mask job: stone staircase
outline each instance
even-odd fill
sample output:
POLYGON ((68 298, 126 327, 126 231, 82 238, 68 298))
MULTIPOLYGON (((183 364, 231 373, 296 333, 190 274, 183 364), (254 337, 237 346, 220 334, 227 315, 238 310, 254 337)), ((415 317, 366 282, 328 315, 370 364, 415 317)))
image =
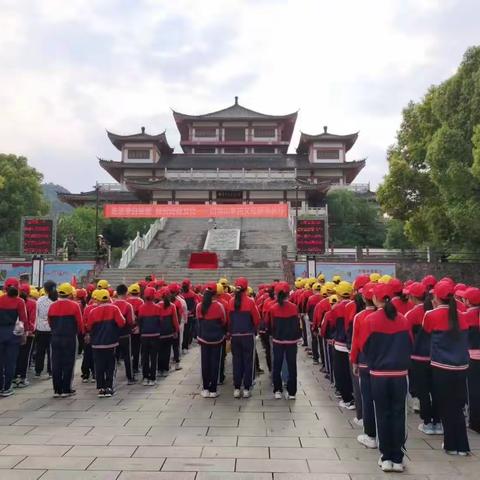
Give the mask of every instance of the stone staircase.
POLYGON ((240 276, 246 276, 253 286, 284 278, 281 255, 282 245, 291 251, 294 247, 293 239, 286 220, 280 219, 216 219, 216 229, 240 229, 241 233, 239 250, 217 252, 219 257, 219 270, 193 270, 186 268, 190 255, 194 251, 202 251, 208 230, 213 228, 213 223, 205 219, 169 219, 165 229, 157 235, 147 250, 140 251, 127 269, 107 269, 102 274, 102 278, 106 278, 113 286, 123 282, 129 284, 151 274, 170 282, 190 278, 193 283, 203 283, 225 277, 231 281, 240 276))

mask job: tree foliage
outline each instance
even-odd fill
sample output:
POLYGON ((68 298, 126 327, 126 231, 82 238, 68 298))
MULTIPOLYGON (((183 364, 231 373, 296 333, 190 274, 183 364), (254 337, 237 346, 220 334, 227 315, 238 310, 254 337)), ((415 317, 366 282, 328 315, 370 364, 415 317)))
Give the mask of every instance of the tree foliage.
POLYGON ((18 251, 19 245, 21 216, 45 215, 48 211, 48 207, 44 199, 41 186, 42 176, 37 170, 29 165, 25 157, 11 154, 0 154, 0 249, 6 251, 18 251))
POLYGON ((386 236, 384 246, 387 249, 411 250, 413 246, 406 236, 404 226, 404 222, 394 219, 392 219, 386 222, 386 236))
POLYGON ((404 223, 404 229, 409 241, 418 246, 430 246, 443 249, 474 249, 480 245, 480 156, 480 47, 474 47, 467 50, 457 73, 438 86, 431 87, 420 103, 411 103, 403 110, 403 118, 395 143, 388 152, 389 171, 377 193, 377 197, 382 207, 391 217, 404 223))
POLYGON ((346 190, 336 190, 329 193, 327 197, 329 216, 329 229, 330 243, 336 247, 382 247, 385 239, 385 226, 378 206, 369 202, 364 198, 353 192, 346 190))

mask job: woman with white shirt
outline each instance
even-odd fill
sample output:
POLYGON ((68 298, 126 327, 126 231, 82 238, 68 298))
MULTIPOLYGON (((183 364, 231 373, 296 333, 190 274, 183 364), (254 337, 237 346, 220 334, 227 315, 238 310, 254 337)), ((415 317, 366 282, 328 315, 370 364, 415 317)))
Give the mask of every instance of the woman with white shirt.
POLYGON ((36 352, 35 357, 35 377, 39 378, 44 368, 45 356, 47 356, 47 368, 48 378, 51 378, 51 360, 50 353, 51 331, 48 321, 48 312, 52 303, 57 300, 58 296, 55 282, 48 280, 44 284, 45 295, 39 298, 36 305, 36 320, 35 343, 35 348, 36 352))

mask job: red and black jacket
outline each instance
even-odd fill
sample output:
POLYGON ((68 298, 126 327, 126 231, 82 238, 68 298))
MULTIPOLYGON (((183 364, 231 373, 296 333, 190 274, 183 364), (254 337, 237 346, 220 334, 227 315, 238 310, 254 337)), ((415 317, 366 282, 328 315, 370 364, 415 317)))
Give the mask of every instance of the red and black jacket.
POLYGON ((180 329, 178 318, 177 310, 176 306, 171 302, 167 308, 163 301, 156 304, 159 309, 160 321, 160 338, 172 338, 179 333, 180 329))
POLYGON ((26 325, 27 321, 27 315, 25 301, 19 297, 12 297, 5 295, 0 298, 0 332, 5 329, 12 332, 18 319, 26 325))
POLYGON ((132 305, 134 313, 136 318, 138 317, 138 313, 140 308, 144 303, 143 299, 141 297, 132 295, 133 296, 127 296, 126 301, 132 305))
POLYGON ((319 333, 326 312, 331 311, 331 306, 328 298, 323 298, 315 307, 314 311, 312 331, 318 331, 319 333))
POLYGON ((480 360, 480 306, 475 306, 467 309, 467 311, 459 314, 464 316, 468 325, 469 355, 471 360, 480 360))
POLYGON ((142 337, 159 337, 161 330, 161 313, 160 309, 157 304, 156 304, 151 301, 145 301, 143 305, 141 305, 138 312, 137 323, 140 329, 140 333, 142 337))
POLYGON ((202 313, 202 308, 201 304, 198 304, 196 310, 196 315, 198 320, 199 330, 197 337, 198 343, 206 345, 216 345, 220 344, 224 341, 227 329, 227 319, 225 310, 222 304, 217 301, 213 301, 205 314, 202 313))
POLYGON ((398 296, 392 298, 391 302, 395 307, 398 313, 400 313, 405 316, 407 312, 409 312, 415 306, 411 300, 404 301, 398 296))
POLYGON ((334 346, 335 350, 339 351, 348 352, 347 341, 347 329, 346 322, 347 310, 346 308, 350 301, 351 300, 343 300, 338 303, 332 308, 332 315, 335 323, 334 346))
POLYGON ((380 309, 370 314, 359 336, 359 349, 364 352, 366 363, 370 371, 370 376, 385 377, 400 377, 407 376, 410 365, 410 358, 412 350, 412 338, 409 324, 403 315, 398 314, 394 320, 390 320, 386 315, 383 309, 380 309))
POLYGON ((255 335, 260 323, 260 316, 254 300, 243 293, 239 310, 235 310, 235 298, 231 299, 229 302, 227 310, 229 326, 229 333, 233 336, 255 335))
POLYGON ((413 349, 411 357, 413 361, 420 362, 430 362, 430 334, 424 331, 422 327, 425 312, 423 304, 417 304, 413 309, 409 310, 405 316, 410 326, 411 332, 414 339, 413 349))
POLYGON ((295 344, 302 338, 297 306, 287 300, 283 305, 279 305, 278 302, 271 307, 269 317, 269 328, 273 343, 282 344, 295 344))
POLYGON ((73 300, 60 298, 49 307, 48 315, 48 319, 51 330, 52 337, 66 337, 75 338, 79 334, 84 334, 84 324, 83 324, 81 311, 79 305, 73 300))
POLYGON ((430 335, 431 341, 431 358, 430 365, 434 367, 452 371, 459 370, 466 370, 469 365, 468 338, 468 327, 467 320, 464 315, 458 314, 459 332, 454 332, 450 331, 449 320, 449 305, 441 305, 430 311, 426 312, 423 323, 423 330, 430 335))
POLYGON ((362 333, 366 327, 366 324, 369 320, 370 315, 375 312, 375 307, 369 306, 363 310, 355 315, 353 322, 352 344, 351 345, 350 359, 352 364, 358 364, 359 368, 368 369, 367 361, 364 353, 360 347, 360 340, 362 336, 362 333))
POLYGON ((188 312, 188 316, 189 318, 193 318, 195 316, 196 312, 196 307, 198 303, 199 299, 197 294, 191 290, 186 291, 188 292, 182 292, 181 294, 187 305, 188 312))
POLYGON ((116 305, 120 310, 125 319, 125 324, 120 330, 119 334, 121 339, 130 335, 135 324, 135 315, 133 305, 125 299, 122 298, 114 300, 114 305, 116 305))
POLYGON ((100 303, 89 312, 86 324, 86 330, 90 333, 91 345, 93 349, 112 348, 118 346, 121 329, 125 326, 126 321, 119 308, 115 304, 109 303, 100 303))

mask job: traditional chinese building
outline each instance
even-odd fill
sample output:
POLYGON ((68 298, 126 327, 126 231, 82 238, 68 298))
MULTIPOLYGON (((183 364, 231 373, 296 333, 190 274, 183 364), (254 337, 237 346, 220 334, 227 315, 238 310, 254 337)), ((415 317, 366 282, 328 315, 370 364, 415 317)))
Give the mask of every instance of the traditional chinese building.
MULTIPOLYGON (((202 115, 189 115, 174 111, 173 115, 180 134, 181 153, 174 153, 164 132, 151 135, 142 126, 140 134, 123 135, 107 132, 108 138, 119 151, 120 160, 100 160, 100 165, 119 183, 100 186, 98 194, 100 203, 178 203, 183 204, 214 203, 266 203, 289 202, 294 205, 298 202, 310 207, 323 206, 328 188, 351 184, 365 164, 365 160, 347 161, 347 154, 356 142, 359 133, 340 135, 330 133, 325 126, 322 133, 311 135, 302 133, 295 153, 288 153, 297 118, 297 112, 284 115, 270 115, 256 112, 240 105, 236 96, 234 104, 222 110, 202 115)), ((97 195, 96 191, 77 194, 59 194, 60 199, 74 206, 95 203, 97 195)))

